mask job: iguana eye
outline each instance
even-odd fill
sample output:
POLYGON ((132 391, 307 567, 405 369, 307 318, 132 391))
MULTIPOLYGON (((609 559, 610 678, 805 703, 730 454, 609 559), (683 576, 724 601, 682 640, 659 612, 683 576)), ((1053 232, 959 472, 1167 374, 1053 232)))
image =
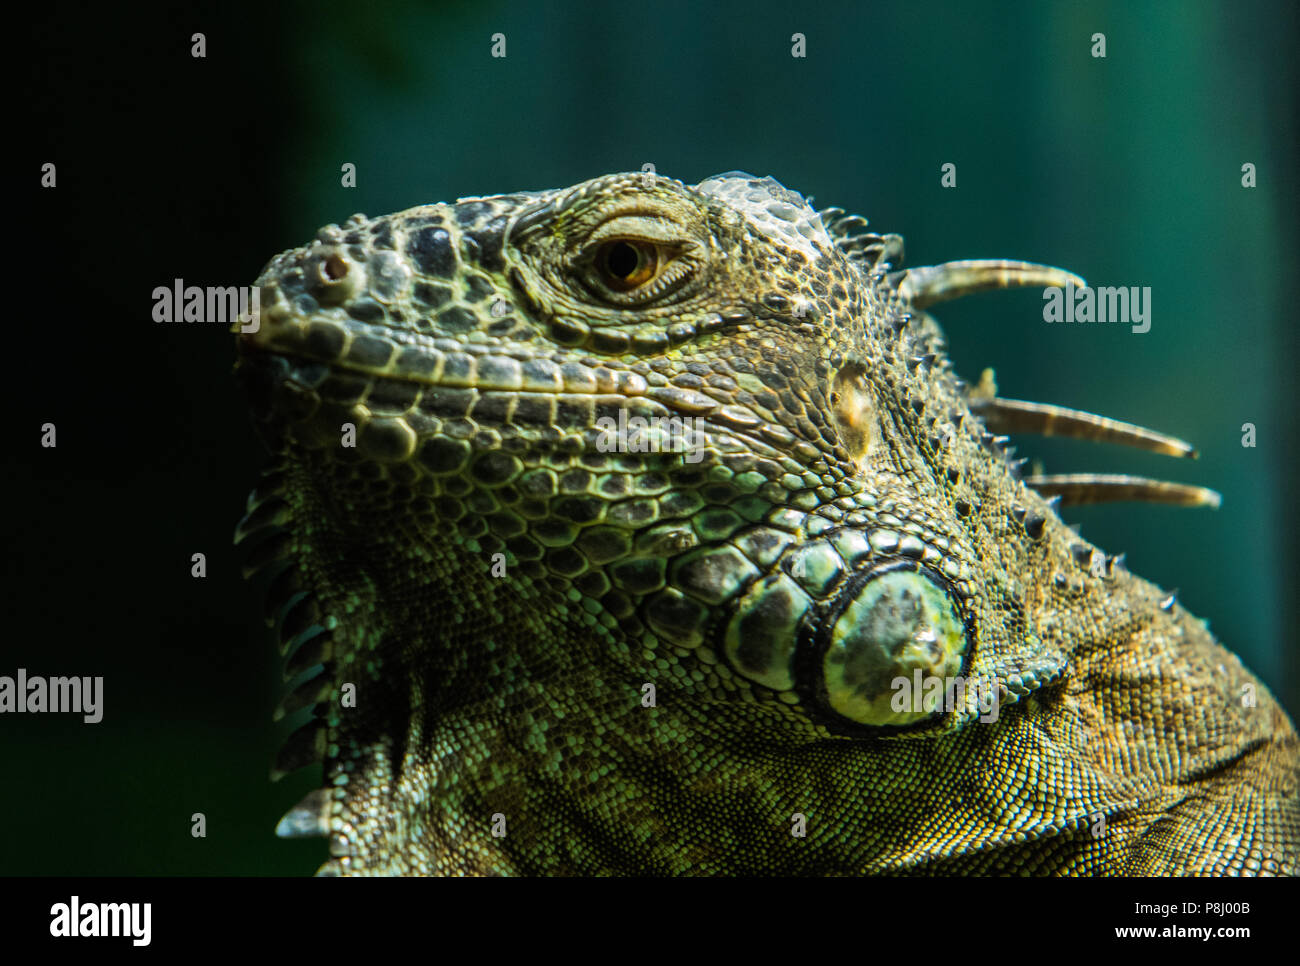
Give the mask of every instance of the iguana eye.
POLYGON ((965 629, 945 591, 920 571, 898 568, 870 578, 855 590, 828 633, 821 662, 821 685, 828 710, 859 725, 898 727, 924 721, 942 709, 926 706, 917 699, 935 678, 945 683, 960 674, 967 645, 965 629))
POLYGON ((617 239, 603 243, 597 251, 594 263, 605 284, 618 291, 626 292, 646 284, 654 279, 659 273, 661 260, 660 246, 647 241, 623 239, 617 239))
POLYGON ((579 294, 593 297, 603 304, 624 308, 651 309, 686 300, 702 283, 709 243, 698 226, 694 234, 669 213, 641 205, 635 209, 611 213, 589 231, 583 226, 570 226, 574 236, 567 243, 565 260, 542 267, 544 272, 561 272, 555 280, 566 287, 574 282, 585 291, 579 294))

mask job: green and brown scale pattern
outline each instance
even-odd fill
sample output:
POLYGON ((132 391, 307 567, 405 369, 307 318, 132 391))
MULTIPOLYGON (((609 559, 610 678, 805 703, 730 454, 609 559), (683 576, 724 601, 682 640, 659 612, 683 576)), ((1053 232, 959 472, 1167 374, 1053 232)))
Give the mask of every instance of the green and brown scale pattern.
POLYGON ((239 336, 239 367, 260 433, 276 455, 236 533, 252 546, 247 571, 270 575, 269 608, 297 683, 281 713, 312 707, 314 718, 288 740, 275 774, 323 761, 326 785, 284 816, 280 834, 328 836, 327 874, 904 874, 1297 873, 1300 869, 1300 751, 1292 725, 1261 683, 1169 596, 1080 539, 1056 514, 1059 504, 1122 497, 1200 504, 1217 497, 1194 487, 1110 475, 1023 478, 997 432, 1051 432, 1189 456, 1187 444, 1135 426, 1052 406, 998 399, 990 377, 971 387, 955 376, 928 305, 975 291, 1073 280, 1062 271, 1020 262, 968 262, 901 270, 902 242, 837 209, 816 210, 776 182, 735 172, 692 185, 642 173, 608 176, 562 190, 468 199, 323 228, 311 244, 276 256, 262 273, 260 330, 239 336), (889 681, 914 672, 995 681, 1002 708, 996 722, 980 722, 974 697, 949 711, 893 710, 889 681), (611 450, 600 426, 636 417, 691 418, 702 431, 692 452, 611 450), (807 836, 791 835, 793 815, 807 816, 807 836))

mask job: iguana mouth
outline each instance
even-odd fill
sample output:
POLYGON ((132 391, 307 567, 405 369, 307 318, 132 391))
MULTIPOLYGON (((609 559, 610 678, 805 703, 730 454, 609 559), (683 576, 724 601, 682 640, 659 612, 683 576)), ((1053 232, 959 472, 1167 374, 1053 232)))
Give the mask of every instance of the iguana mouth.
MULTIPOLYGON (((447 430, 447 421, 457 420, 500 431, 526 434, 559 429, 585 436, 598 432, 604 419, 624 428, 629 418, 646 420, 709 420, 712 429, 744 437, 759 421, 701 393, 670 386, 650 386, 638 373, 570 360, 557 361, 484 352, 450 353, 432 346, 419 348, 427 363, 420 372, 381 369, 342 359, 332 361, 285 351, 244 347, 235 369, 246 390, 254 414, 260 421, 274 420, 284 427, 314 425, 325 433, 336 432, 341 424, 404 419, 421 438, 447 430)), ((789 433, 769 430, 766 441, 754 439, 752 443, 766 449, 789 441, 789 433)), ((485 449, 501 443, 483 442, 485 449)))
POLYGON ((271 385, 287 383, 297 392, 317 394, 329 401, 355 403, 377 401, 387 410, 399 405, 398 413, 412 407, 400 405, 405 400, 417 399, 423 404, 440 397, 431 390, 470 391, 485 397, 549 397, 631 402, 640 398, 692 413, 708 412, 718 405, 702 395, 655 391, 637 373, 568 361, 561 363, 531 357, 467 352, 453 354, 430 347, 421 347, 422 371, 380 369, 342 359, 330 360, 274 349, 244 349, 236 370, 247 378, 261 379, 271 385))
MULTIPOLYGON (((712 430, 745 440, 769 455, 785 450, 795 439, 787 428, 763 422, 748 410, 693 388, 652 382, 620 361, 604 359, 570 349, 540 356, 536 344, 482 345, 450 338, 380 329, 354 320, 302 316, 271 293, 268 303, 281 307, 264 313, 257 331, 239 333, 237 373, 246 388, 254 414, 263 421, 274 419, 285 425, 313 422, 326 434, 336 432, 340 423, 403 418, 471 419, 478 425, 508 431, 532 432, 556 428, 589 435, 603 418, 623 426, 626 418, 706 420, 712 430)), ((425 424, 413 427, 421 436, 437 432, 437 427, 425 424)))

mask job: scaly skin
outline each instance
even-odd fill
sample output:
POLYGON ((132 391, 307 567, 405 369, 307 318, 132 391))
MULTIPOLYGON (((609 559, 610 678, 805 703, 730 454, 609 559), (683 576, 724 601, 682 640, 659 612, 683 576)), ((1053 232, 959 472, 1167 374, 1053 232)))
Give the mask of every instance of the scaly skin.
MULTIPOLYGON (((937 323, 922 310, 923 273, 889 273, 902 239, 862 233, 863 220, 813 209, 775 182, 732 173, 695 185, 631 173, 554 191, 466 200, 323 228, 311 245, 276 256, 262 273, 260 330, 239 336, 239 370, 276 463, 252 498, 238 536, 265 536, 249 566, 277 571, 270 593, 293 674, 322 666, 285 701, 287 711, 314 704, 317 717, 289 740, 276 773, 323 760, 326 786, 284 817, 281 835, 328 834, 327 874, 942 874, 1297 873, 1300 848, 1297 733, 1266 689, 1185 610, 1074 535, 985 432, 980 395, 952 375, 937 323), (894 679, 915 673, 995 683, 996 720, 981 721, 976 692, 938 711, 890 705, 894 679), (600 430, 622 415, 699 418, 689 452, 620 452, 600 430)), ((1060 284, 1065 274, 1043 268, 1000 284, 1060 284)))

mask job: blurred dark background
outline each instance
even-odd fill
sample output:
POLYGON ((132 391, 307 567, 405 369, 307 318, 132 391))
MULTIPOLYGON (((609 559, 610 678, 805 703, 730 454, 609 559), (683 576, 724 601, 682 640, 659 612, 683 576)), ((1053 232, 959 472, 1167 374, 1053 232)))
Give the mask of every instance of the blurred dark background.
POLYGON ((1202 448, 1202 460, 1183 463, 1106 446, 1024 440, 1020 449, 1056 472, 1091 470, 1160 475, 1221 490, 1219 512, 1121 505, 1070 512, 1090 539, 1183 600, 1298 713, 1296 504, 1297 8, 1292 2, 1052 3, 692 4, 360 4, 317 1, 127 10, 39 4, 17 15, 18 95, 7 154, 23 220, 9 250, 6 403, 9 418, 0 673, 104 675, 104 722, 59 715, 0 717, 2 874, 301 874, 325 859, 320 841, 286 843, 271 835, 278 816, 318 782, 319 769, 269 785, 268 760, 292 722, 271 725, 280 669, 256 592, 241 580, 230 534, 264 460, 232 377, 233 339, 219 326, 152 323, 152 290, 178 277, 193 285, 247 285, 275 252, 307 242, 320 225, 456 197, 560 186, 645 164, 688 183, 737 167, 870 217, 873 227, 906 235, 908 265, 971 257, 1018 257, 1064 265, 1095 283, 1152 287, 1153 328, 1044 326, 1037 291, 982 296, 941 309, 955 362, 970 378, 995 365, 1004 394, 1089 409, 1184 436, 1202 448), (57 424, 58 449, 39 448, 39 426, 57 424), (57 164, 57 190, 38 187, 42 163, 57 164), (189 577, 192 553, 208 555, 207 579, 189 577), (208 838, 190 838, 192 813, 207 815, 208 838), (940 165, 957 165, 957 188, 940 188, 940 165), (357 188, 340 187, 342 163, 357 164, 357 188), (193 32, 206 34, 207 58, 190 57, 193 32), (1257 165, 1258 188, 1240 186, 1244 162, 1257 165), (1257 425, 1258 447, 1241 447, 1242 423, 1257 425), (1094 32, 1106 34, 1107 58, 1089 56, 1094 32), (790 56, 794 32, 806 35, 807 58, 790 56), (506 58, 489 56, 495 32, 506 35, 506 58))

